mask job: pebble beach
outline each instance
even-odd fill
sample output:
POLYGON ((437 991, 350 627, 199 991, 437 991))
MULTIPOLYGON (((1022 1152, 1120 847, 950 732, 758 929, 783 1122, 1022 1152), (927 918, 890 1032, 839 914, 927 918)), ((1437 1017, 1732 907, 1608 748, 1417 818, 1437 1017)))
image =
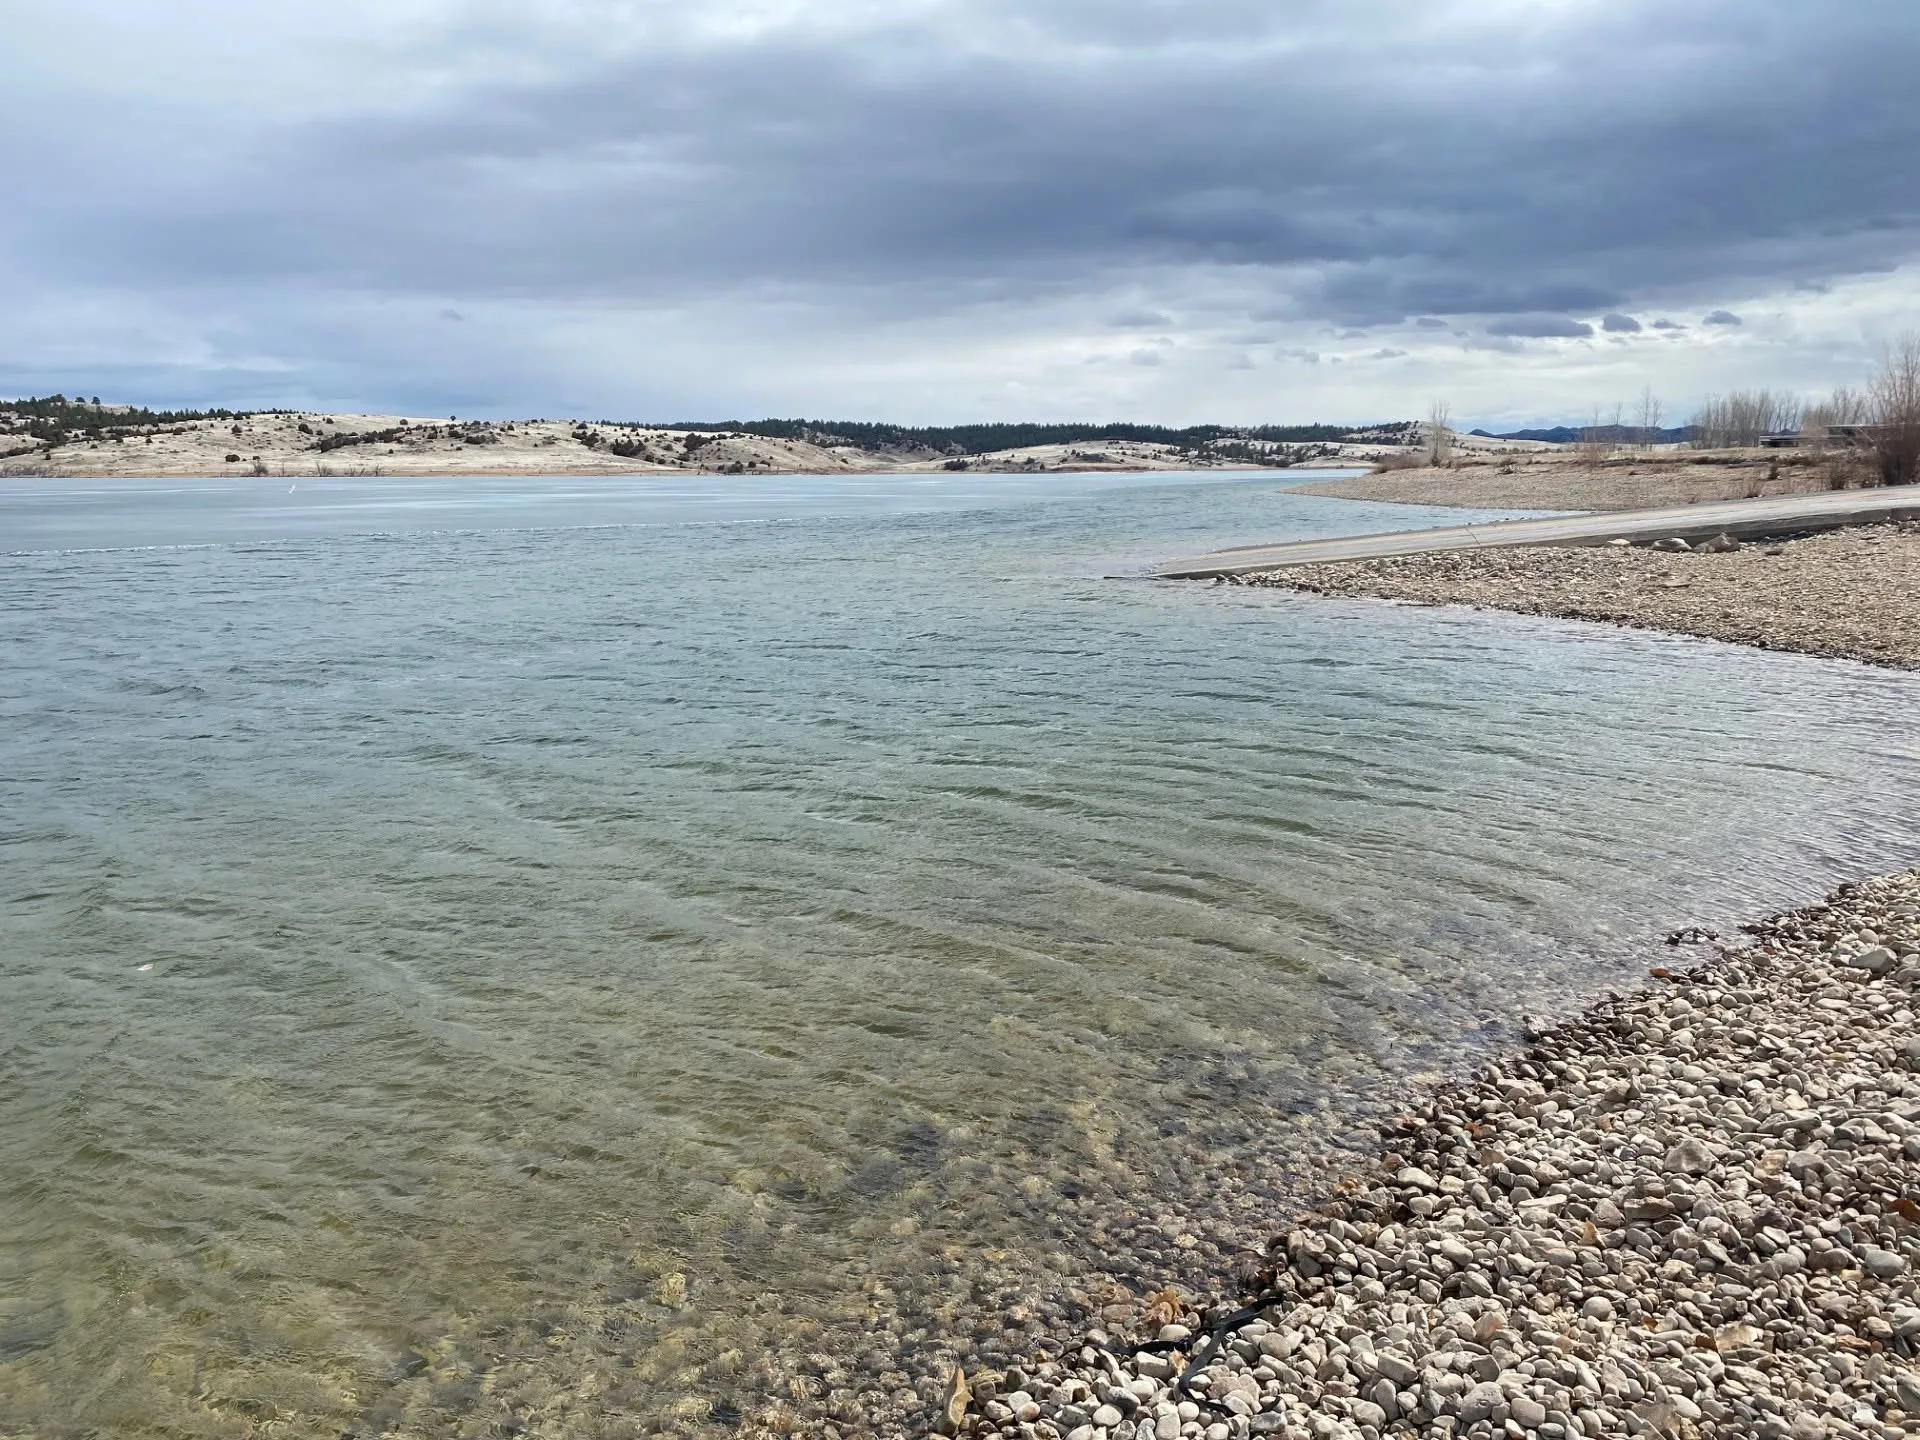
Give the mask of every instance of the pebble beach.
POLYGON ((1132 1326, 1089 1329, 1000 1372, 952 1378, 938 1429, 1001 1440, 1376 1440, 1380 1437, 1758 1436, 1766 1440, 1901 1440, 1920 1431, 1920 1289, 1920 1075, 1920 871, 1845 886, 1823 903, 1751 924, 1738 944, 1701 932, 1675 935, 1672 965, 1655 967, 1645 991, 1608 999, 1384 1127, 1377 1159, 1350 1171, 1316 1212, 1276 1225, 1239 1295, 1155 1297, 1132 1326))
POLYGON ((1636 546, 1540 546, 1429 553, 1301 566, 1238 578, 1232 583, 1293 589, 1328 596, 1461 605, 1622 625, 1901 668, 1920 668, 1920 525, 1906 523, 1857 527, 1815 536, 1705 550, 1665 550, 1636 546))

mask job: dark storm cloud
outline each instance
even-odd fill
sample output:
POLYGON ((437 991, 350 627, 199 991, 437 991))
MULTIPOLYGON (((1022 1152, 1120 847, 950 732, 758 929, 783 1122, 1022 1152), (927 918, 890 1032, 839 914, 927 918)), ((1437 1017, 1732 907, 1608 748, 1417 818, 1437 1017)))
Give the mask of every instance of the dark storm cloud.
MULTIPOLYGON (((1254 317, 1361 327, 1425 318, 1488 317, 1497 336, 1573 335, 1604 311, 1611 332, 1635 305, 1713 305, 1769 284, 1809 286, 1898 264, 1920 251, 1920 204, 1909 182, 1920 117, 1909 96, 1920 49, 1920 10, 1908 0, 1685 0, 1562 4, 1515 19, 1511 4, 1356 0, 1275 7, 1246 0, 947 0, 867 19, 820 0, 796 21, 669 29, 614 44, 641 6, 529 4, 495 16, 450 0, 435 32, 417 41, 407 103, 338 103, 257 116, 213 90, 153 109, 1 100, 20 205, 0 217, 0 256, 39 284, 187 293, 213 286, 422 298, 424 303, 693 304, 713 295, 807 294, 848 328, 998 301, 1095 295, 1119 275, 1160 275, 1173 310, 1182 274, 1230 272, 1254 317), (609 40, 552 58, 532 41, 579 12, 603 16, 609 40)), ((697 19, 706 7, 665 0, 655 10, 697 19)))
POLYGON ((1521 338, 1587 338, 1594 333, 1592 325, 1563 316, 1544 314, 1540 315, 1503 317, 1487 325, 1487 333, 1491 336, 1521 338))
POLYGON ((1642 324, 1633 316, 1617 313, 1609 313, 1603 317, 1602 328, 1609 333, 1627 334, 1640 333, 1643 329, 1642 324))

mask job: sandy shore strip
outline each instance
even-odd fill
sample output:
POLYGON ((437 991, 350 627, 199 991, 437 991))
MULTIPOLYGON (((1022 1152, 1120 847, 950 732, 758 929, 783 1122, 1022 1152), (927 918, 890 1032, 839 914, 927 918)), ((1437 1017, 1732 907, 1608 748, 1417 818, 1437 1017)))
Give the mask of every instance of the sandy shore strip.
POLYGON ((1761 1440, 1901 1440, 1920 1432, 1920 1199, 1920 871, 1845 886, 1825 902, 1753 925, 1739 946, 1698 934, 1674 939, 1712 945, 1712 960, 1690 970, 1655 968, 1649 991, 1610 999, 1386 1127, 1378 1161, 1268 1245, 1265 1271, 1246 1279, 1252 1303, 1189 1304, 1169 1293, 1134 1327, 1064 1337, 1053 1357, 953 1386, 943 1430, 1006 1440, 1366 1440, 1402 1436, 1559 1440, 1572 1436, 1757 1437, 1761 1440))
POLYGON ((1231 579, 1231 583, 1285 588, 1332 596, 1373 598, 1433 605, 1455 604, 1677 632, 1771 649, 1845 658, 1898 668, 1920 668, 1920 524, 1857 527, 1786 542, 1750 544, 1725 552, 1671 552, 1639 547, 1538 547, 1459 551, 1301 566, 1231 579))

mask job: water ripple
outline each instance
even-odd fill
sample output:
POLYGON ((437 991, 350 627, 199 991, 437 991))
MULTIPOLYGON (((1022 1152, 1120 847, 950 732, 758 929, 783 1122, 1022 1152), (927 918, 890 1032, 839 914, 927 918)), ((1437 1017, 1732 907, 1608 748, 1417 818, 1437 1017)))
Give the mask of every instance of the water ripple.
POLYGON ((715 498, 486 485, 484 495, 315 494, 297 516, 222 510, 218 487, 152 494, 0 491, 45 538, 0 566, 0 984, 0 1428, 30 1433, 330 1433, 379 1420, 444 1434, 537 1415, 557 1435, 749 1411, 778 1376, 755 1360, 860 1335, 882 1289, 892 1353, 944 1354, 967 1343, 960 1316, 996 1302, 986 1250, 1042 1261, 1090 1228, 1061 1214, 1154 1199, 1295 1117, 1358 1120, 1381 1085, 1633 975, 1640 941, 1681 924, 1725 922, 1916 852, 1915 677, 1596 626, 1085 577, 1246 537, 1401 524, 1392 511, 1284 496, 1268 480, 1073 485, 1038 505, 1014 490, 946 493, 939 513, 890 512, 882 489, 757 496, 777 524, 675 524, 715 498), (478 504, 506 523, 449 526, 478 504))

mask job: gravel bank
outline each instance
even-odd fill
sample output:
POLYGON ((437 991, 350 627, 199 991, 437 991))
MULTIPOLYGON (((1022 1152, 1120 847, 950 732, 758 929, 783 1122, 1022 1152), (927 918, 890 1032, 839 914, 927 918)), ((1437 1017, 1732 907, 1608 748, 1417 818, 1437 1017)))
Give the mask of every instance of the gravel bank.
POLYGON ((958 1430, 1008 1440, 1238 1440, 1248 1437, 1510 1436, 1517 1440, 1620 1435, 1898 1440, 1920 1432, 1920 1288, 1920 1075, 1920 871, 1845 887, 1827 902, 1749 927, 1751 941, 1683 974, 1657 970, 1651 991, 1609 1001, 1542 1035, 1523 1057, 1488 1070, 1385 1129, 1385 1152, 1334 1201, 1268 1246, 1268 1269, 1248 1282, 1265 1300, 1215 1347, 1206 1338, 1232 1306, 1193 1310, 1169 1294, 1132 1326, 1068 1341, 1065 1356, 976 1378, 970 1392, 950 1396, 958 1430), (1137 1354, 1128 1342, 1160 1327, 1161 1353, 1137 1354))
POLYGON ((1900 668, 1920 668, 1920 525, 1859 527, 1777 544, 1747 545, 1728 553, 1672 553, 1637 547, 1538 547, 1438 553, 1297 567, 1240 578, 1233 582, 1295 589, 1326 595, 1390 599, 1426 604, 1459 604, 1670 631, 1774 649, 1853 659, 1900 668))
POLYGON ((1825 490, 1833 476, 1832 465, 1805 453, 1751 452, 1684 453, 1616 458, 1588 466, 1561 455, 1466 461, 1449 467, 1391 470, 1342 480, 1297 486, 1294 493, 1342 499, 1467 508, 1602 511, 1627 510, 1825 490))

